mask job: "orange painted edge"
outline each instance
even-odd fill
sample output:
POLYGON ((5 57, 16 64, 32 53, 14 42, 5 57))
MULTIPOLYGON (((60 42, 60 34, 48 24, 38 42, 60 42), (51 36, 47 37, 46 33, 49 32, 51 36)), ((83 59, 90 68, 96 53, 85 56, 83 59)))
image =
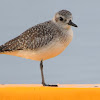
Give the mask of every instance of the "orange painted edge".
MULTIPOLYGON (((59 86, 55 88, 60 88, 58 87, 62 88, 60 87, 65 88, 92 88, 97 87, 95 88, 100 88, 100 84, 56 84, 59 86)), ((5 87, 49 87, 47 86, 42 86, 42 84, 0 84, 0 88, 5 87)))
POLYGON ((100 84, 58 84, 58 87, 45 87, 40 84, 5 84, 3 85, 4 84, 0 85, 0 100, 100 100, 100 84))

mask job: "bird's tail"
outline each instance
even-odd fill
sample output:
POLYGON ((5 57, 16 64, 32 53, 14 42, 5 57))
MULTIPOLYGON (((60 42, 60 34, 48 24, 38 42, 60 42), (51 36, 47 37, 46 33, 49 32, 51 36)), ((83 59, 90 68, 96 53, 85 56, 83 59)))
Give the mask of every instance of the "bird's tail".
POLYGON ((0 54, 2 54, 6 51, 2 50, 5 48, 4 47, 2 44, 0 47, 0 54))
POLYGON ((0 47, 0 54, 13 55, 15 55, 17 52, 18 51, 14 52, 11 50, 7 48, 9 47, 2 45, 0 47))
POLYGON ((4 54, 8 51, 11 51, 6 47, 8 46, 1 45, 0 48, 0 54, 4 54))

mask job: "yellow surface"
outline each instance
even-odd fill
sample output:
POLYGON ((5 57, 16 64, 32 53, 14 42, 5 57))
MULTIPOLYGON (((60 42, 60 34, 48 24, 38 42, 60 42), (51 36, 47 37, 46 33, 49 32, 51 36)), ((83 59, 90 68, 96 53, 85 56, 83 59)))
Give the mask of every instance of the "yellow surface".
POLYGON ((17 84, 13 85, 15 84, 10 84, 8 85, 0 85, 0 100, 100 100, 100 84, 75 84, 77 85, 73 84, 59 85, 57 86, 59 87, 44 87, 41 85, 24 84, 19 84, 19 85, 17 84))

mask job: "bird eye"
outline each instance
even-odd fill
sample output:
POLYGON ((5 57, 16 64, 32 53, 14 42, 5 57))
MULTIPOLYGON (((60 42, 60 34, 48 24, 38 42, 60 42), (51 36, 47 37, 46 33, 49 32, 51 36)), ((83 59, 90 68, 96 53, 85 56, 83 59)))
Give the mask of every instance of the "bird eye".
POLYGON ((60 21, 63 21, 63 19, 64 18, 60 17, 60 21))

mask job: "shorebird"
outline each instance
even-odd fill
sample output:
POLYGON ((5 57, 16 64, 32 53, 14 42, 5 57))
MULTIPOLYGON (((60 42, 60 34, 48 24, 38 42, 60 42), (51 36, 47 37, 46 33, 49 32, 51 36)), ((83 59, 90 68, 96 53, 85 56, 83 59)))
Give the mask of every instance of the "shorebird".
POLYGON ((58 86, 56 85, 50 85, 45 83, 43 72, 43 61, 54 57, 58 55, 65 50, 65 49, 69 44, 72 40, 73 36, 73 32, 71 26, 77 27, 77 25, 72 22, 72 13, 67 10, 62 10, 58 12, 57 12, 53 18, 52 20, 47 21, 43 23, 38 24, 28 29, 20 35, 17 37, 11 40, 0 46, 0 54, 4 54, 16 56, 28 59, 40 61, 40 66, 42 81, 43 86, 58 86))

